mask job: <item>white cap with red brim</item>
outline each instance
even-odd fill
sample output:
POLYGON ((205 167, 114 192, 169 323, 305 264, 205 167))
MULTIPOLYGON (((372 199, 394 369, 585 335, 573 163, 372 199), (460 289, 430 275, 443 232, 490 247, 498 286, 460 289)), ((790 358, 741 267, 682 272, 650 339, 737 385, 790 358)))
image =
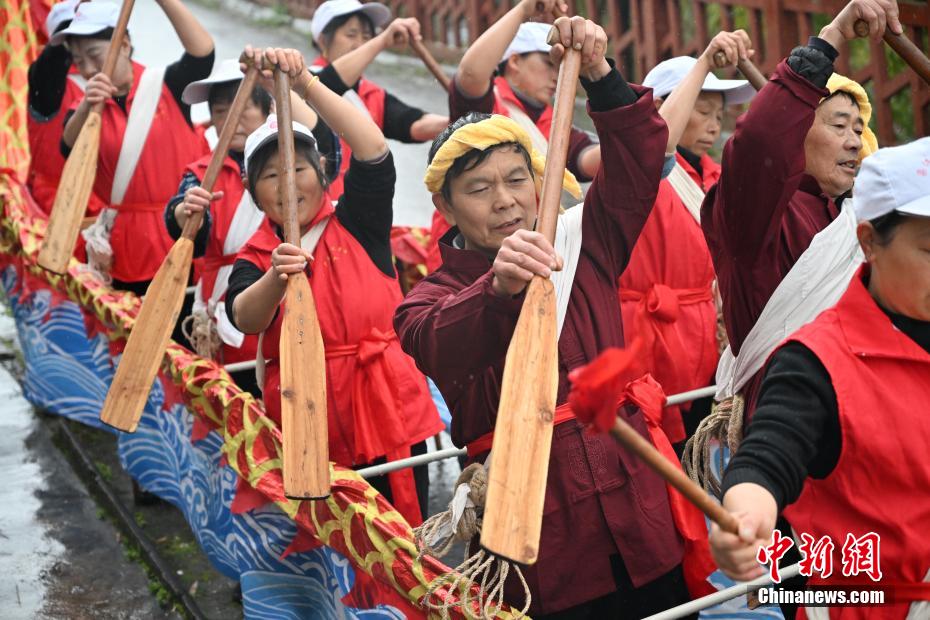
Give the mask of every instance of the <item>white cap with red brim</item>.
POLYGON ((64 0, 56 4, 51 8, 47 16, 45 24, 46 32, 48 37, 52 37, 57 29, 65 22, 73 19, 79 0, 64 0))
POLYGON ((853 204, 858 220, 872 220, 895 211, 906 215, 930 217, 930 136, 901 146, 882 148, 863 160, 853 191, 853 204))
POLYGON ((78 5, 71 23, 68 27, 52 36, 48 42, 52 45, 60 45, 70 36, 88 36, 96 34, 110 28, 115 28, 117 23, 120 11, 120 6, 109 2, 98 2, 82 2, 78 5))
POLYGON ((182 94, 182 102, 191 105, 207 101, 211 87, 218 84, 242 81, 243 77, 238 59, 227 59, 215 63, 212 72, 208 77, 191 83, 186 86, 182 94))
MULTIPOLYGON (((679 56, 661 62, 648 73, 642 85, 653 89, 653 97, 658 98, 664 98, 674 90, 697 63, 697 59, 689 56, 679 56)), ((708 73, 702 86, 702 92, 722 92, 726 106, 749 102, 757 92, 747 80, 734 80, 717 78, 713 73, 708 73)))
MULTIPOLYGON (((248 174, 250 160, 262 147, 277 139, 278 131, 278 122, 275 114, 270 114, 263 125, 258 128, 247 137, 244 151, 245 167, 246 174, 248 174)), ((317 147, 317 142, 310 129, 298 122, 292 120, 292 126, 295 140, 301 140, 312 146, 315 150, 317 147)))
POLYGON ((391 18, 391 10, 386 6, 377 2, 362 3, 357 0, 328 0, 315 9, 311 22, 311 35, 314 41, 319 42, 319 36, 330 22, 337 17, 357 13, 365 14, 372 22, 377 30, 386 25, 391 18))
POLYGON ((535 52, 548 53, 551 47, 547 42, 548 36, 553 25, 550 24, 535 22, 525 22, 520 25, 517 33, 503 54, 500 62, 505 62, 512 56, 535 52))

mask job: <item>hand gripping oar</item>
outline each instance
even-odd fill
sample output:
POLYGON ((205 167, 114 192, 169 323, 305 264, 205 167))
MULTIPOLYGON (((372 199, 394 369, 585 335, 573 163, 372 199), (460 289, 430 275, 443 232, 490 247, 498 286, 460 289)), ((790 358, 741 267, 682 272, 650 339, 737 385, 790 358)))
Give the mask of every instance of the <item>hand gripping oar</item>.
MULTIPOLYGON (((325 351, 313 296, 306 273, 288 275, 280 339, 280 391, 282 419, 284 494, 291 499, 318 499, 327 497, 330 493, 325 362, 325 351)), ((286 243, 301 247, 301 237, 297 202, 295 153, 290 103, 290 87, 288 75, 276 68, 274 73, 276 110, 278 121, 278 141, 281 183, 279 187, 285 216, 283 226, 286 243)))
MULTIPOLYGON (((492 446, 493 460, 489 474, 486 506, 481 537, 482 546, 496 555, 524 564, 532 564, 537 560, 558 383, 558 361, 555 292, 551 279, 535 276, 528 285, 520 314, 506 357, 499 407, 492 446)), ((580 52, 567 48, 560 67, 552 126, 536 227, 550 242, 554 240, 577 83, 581 63, 580 52)), ((558 34, 553 30, 550 40, 558 34)))
MULTIPOLYGON (((886 28, 883 35, 883 39, 926 83, 930 85, 930 61, 911 39, 902 34, 896 34, 886 28)), ((858 37, 868 37, 870 30, 869 24, 864 20, 857 20, 854 25, 854 31, 858 37)))
MULTIPOLYGON (((101 115, 104 103, 100 102, 91 108, 64 166, 49 219, 43 244, 36 262, 43 268, 61 274, 65 273, 74 249, 96 175, 101 127, 101 115)), ((111 39, 102 70, 108 77, 112 77, 125 34, 129 19, 135 0, 123 0, 121 11, 111 39)))
POLYGON ((429 51, 424 45, 422 41, 410 36, 409 43, 413 50, 420 58, 427 68, 437 80, 444 89, 448 91, 450 86, 451 80, 444 72, 441 67, 429 51))
MULTIPOLYGON (((751 60, 747 59, 738 59, 737 68, 750 83, 756 91, 760 90, 767 84, 767 79, 763 73, 759 70, 751 60)), ((723 51, 719 51, 714 54, 714 59, 715 65, 719 68, 725 68, 728 64, 727 57, 723 51)))
MULTIPOLYGON (((127 433, 135 431, 182 306, 193 254, 193 242, 203 218, 203 211, 188 217, 179 238, 174 244, 150 284, 107 395, 100 417, 103 422, 127 433)), ((239 123, 240 116, 251 96, 258 74, 257 68, 251 65, 242 80, 219 137, 218 143, 204 177, 202 187, 211 192, 239 123)))

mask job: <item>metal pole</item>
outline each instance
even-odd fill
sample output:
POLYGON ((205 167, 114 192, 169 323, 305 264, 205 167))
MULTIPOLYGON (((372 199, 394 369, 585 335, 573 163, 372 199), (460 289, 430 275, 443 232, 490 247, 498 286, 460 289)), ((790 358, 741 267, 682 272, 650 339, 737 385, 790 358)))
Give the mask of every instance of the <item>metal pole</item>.
MULTIPOLYGON (((771 576, 767 574, 751 581, 738 584, 709 595, 669 609, 646 618, 643 620, 671 620, 678 619, 733 599, 743 596, 772 584, 771 576)), ((778 570, 783 581, 799 575, 800 564, 795 564, 789 567, 778 570)))
POLYGON ((440 450, 395 461, 364 468, 356 471, 365 479, 378 476, 409 467, 413 467, 445 459, 463 456, 467 453, 465 449, 451 448, 440 450))
POLYGON ((670 396, 666 399, 666 406, 676 405, 715 395, 718 387, 714 385, 670 396))
POLYGON ((224 366, 225 370, 230 373, 244 370, 255 369, 256 367, 256 360, 252 360, 250 361, 246 361, 228 364, 224 366))

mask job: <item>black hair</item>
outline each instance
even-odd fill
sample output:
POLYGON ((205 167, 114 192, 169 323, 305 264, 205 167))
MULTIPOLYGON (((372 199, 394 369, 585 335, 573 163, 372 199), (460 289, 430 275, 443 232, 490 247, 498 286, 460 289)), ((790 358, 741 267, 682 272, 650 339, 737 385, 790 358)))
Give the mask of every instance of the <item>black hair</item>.
MULTIPOLYGON (((85 35, 69 35, 66 40, 70 42, 75 39, 89 39, 96 40, 111 41, 114 34, 114 28, 108 27, 98 32, 85 35)), ((134 50, 133 46, 130 44, 130 58, 133 56, 134 50)), ((129 33, 127 29, 125 36, 129 39, 129 33)))
MULTIPOLYGON (((525 160, 530 176, 534 177, 530 154, 519 142, 505 142, 483 150, 473 149, 456 159, 448 170, 440 193, 447 202, 451 203, 451 182, 456 178, 480 165, 496 150, 506 147, 515 147, 525 160)), ((431 164, 436 154, 444 143, 450 138, 455 131, 464 126, 489 119, 492 115, 484 113, 470 112, 453 122, 435 138, 430 148, 428 156, 428 164, 431 164)))
MULTIPOLYGON (((368 26, 370 32, 373 36, 376 31, 374 23, 368 15, 360 11, 355 12, 339 16, 332 19, 324 28, 317 39, 324 39, 328 42, 331 41, 333 34, 353 17, 358 17, 363 24, 368 26)), ((322 51, 316 38, 313 42, 313 45, 318 51, 322 51)))
POLYGON ((885 247, 891 243, 897 230, 901 224, 908 220, 908 216, 896 211, 892 211, 869 221, 875 231, 877 236, 877 242, 880 246, 885 247))
MULTIPOLYGON (((256 188, 259 176, 269 161, 278 151, 278 144, 275 139, 260 148, 251 157, 249 161, 247 180, 249 192, 256 206, 261 210, 256 193, 256 188)), ((320 155, 316 148, 307 141, 295 135, 295 155, 302 155, 311 165, 315 171, 319 181, 324 190, 329 186, 329 179, 323 171, 320 155)))
MULTIPOLYGON (((215 104, 231 104, 235 98, 237 92, 241 81, 231 81, 212 85, 209 90, 207 102, 211 113, 215 104)), ((273 100, 270 94, 262 86, 255 86, 252 91, 251 95, 251 99, 254 104, 261 109, 263 115, 267 117, 270 114, 273 100)))
POLYGON ((66 19, 61 22, 50 35, 50 36, 55 34, 63 30, 68 27, 72 23, 72 19, 66 19))
POLYGON ((837 90, 825 97, 821 103, 825 103, 827 101, 837 97, 842 97, 846 99, 858 108, 859 108, 859 103, 855 96, 851 93, 847 91, 843 90, 837 90))
MULTIPOLYGON (((505 76, 505 71, 509 60, 509 56, 508 59, 501 61, 497 66, 496 74, 501 76, 505 76)), ((538 53, 543 53, 545 52, 534 51, 517 54, 522 58, 524 58, 531 54, 538 53)))

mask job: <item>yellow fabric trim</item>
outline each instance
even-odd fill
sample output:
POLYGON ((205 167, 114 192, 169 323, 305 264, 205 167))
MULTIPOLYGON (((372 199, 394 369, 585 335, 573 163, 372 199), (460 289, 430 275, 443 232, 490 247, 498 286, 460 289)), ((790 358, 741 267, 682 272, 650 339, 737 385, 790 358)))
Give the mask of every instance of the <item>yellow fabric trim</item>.
POLYGON ((876 136, 868 126, 872 113, 872 106, 864 89, 860 84, 849 78, 834 72, 828 81, 826 88, 830 91, 831 95, 839 91, 845 92, 853 96, 857 103, 864 123, 864 128, 862 136, 862 145, 860 151, 860 161, 878 150, 879 146, 876 136))

